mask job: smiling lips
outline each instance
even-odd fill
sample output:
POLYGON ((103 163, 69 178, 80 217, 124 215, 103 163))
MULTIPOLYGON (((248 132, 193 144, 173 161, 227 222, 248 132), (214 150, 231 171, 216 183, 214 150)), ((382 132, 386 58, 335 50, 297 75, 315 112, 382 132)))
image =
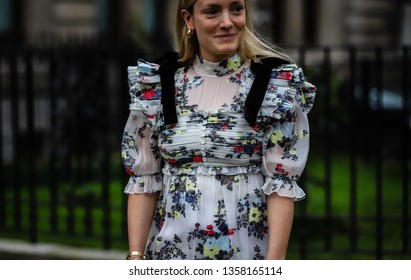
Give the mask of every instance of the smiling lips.
POLYGON ((222 35, 216 35, 215 37, 218 39, 224 40, 228 40, 232 39, 237 35, 235 34, 224 34, 222 35))

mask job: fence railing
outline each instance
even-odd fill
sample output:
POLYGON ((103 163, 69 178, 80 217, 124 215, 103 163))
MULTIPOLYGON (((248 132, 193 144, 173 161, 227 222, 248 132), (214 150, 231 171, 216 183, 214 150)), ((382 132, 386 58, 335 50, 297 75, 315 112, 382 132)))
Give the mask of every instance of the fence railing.
MULTIPOLYGON (((122 131, 128 114, 128 91, 126 67, 144 55, 136 50, 93 46, 49 49, 0 49, 0 238, 11 238, 27 240, 31 242, 60 242, 71 245, 101 247, 105 249, 127 248, 126 197, 122 192, 127 178, 121 167, 119 149, 122 131)), ((311 133, 311 153, 301 184, 308 194, 308 199, 298 203, 292 238, 290 242, 290 258, 310 259, 317 258, 408 258, 410 254, 410 128, 410 47, 392 49, 343 47, 305 48, 290 49, 289 54, 304 68, 307 78, 319 88, 314 110, 310 113, 311 133)))

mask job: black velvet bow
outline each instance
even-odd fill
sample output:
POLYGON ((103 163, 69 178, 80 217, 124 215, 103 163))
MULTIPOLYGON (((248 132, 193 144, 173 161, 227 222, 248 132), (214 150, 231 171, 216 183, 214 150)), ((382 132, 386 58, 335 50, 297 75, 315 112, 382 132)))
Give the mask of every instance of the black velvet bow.
POLYGON ((251 69, 252 73, 256 76, 246 100, 245 105, 245 118, 250 125, 250 126, 254 127, 256 123, 257 115, 264 99, 265 93, 267 89, 269 82, 271 78, 271 73, 273 69, 278 67, 288 62, 279 58, 266 58, 262 59, 260 63, 256 63, 253 59, 251 65, 251 69))

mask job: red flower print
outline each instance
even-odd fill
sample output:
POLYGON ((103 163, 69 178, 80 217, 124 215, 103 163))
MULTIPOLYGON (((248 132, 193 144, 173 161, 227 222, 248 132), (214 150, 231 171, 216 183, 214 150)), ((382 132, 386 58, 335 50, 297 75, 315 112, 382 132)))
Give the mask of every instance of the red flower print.
POLYGON ((147 115, 147 118, 150 119, 154 119, 155 117, 155 115, 147 115))
POLYGON ((229 236, 234 235, 235 231, 235 229, 229 229, 227 233, 229 236))
POLYGON ((290 80, 292 78, 292 74, 287 72, 282 72, 284 73, 280 73, 279 78, 279 79, 290 80))
POLYGON ((129 168, 126 168, 126 171, 129 175, 134 177, 135 175, 133 171, 129 168))
POLYGON ((244 147, 242 146, 236 146, 238 147, 234 147, 234 152, 236 153, 240 153, 244 151, 244 147))
POLYGON ((261 151, 262 148, 261 145, 257 145, 254 147, 254 151, 257 152, 261 151))
POLYGON ((145 99, 151 99, 155 97, 155 91, 156 90, 152 89, 150 90, 149 90, 145 92, 144 91, 144 95, 143 93, 145 99))
POLYGON ((203 162, 203 157, 199 155, 193 157, 193 161, 199 163, 199 162, 203 162))
POLYGON ((282 164, 277 164, 276 171, 281 172, 283 172, 282 164))
POLYGON ((216 233, 215 232, 214 230, 210 230, 206 233, 210 236, 212 236, 216 233))
POLYGON ((209 224, 211 225, 207 225, 207 229, 210 230, 214 229, 213 228, 213 225, 209 224))
POLYGON ((177 160, 171 159, 167 161, 171 164, 177 164, 177 160))
POLYGON ((195 227, 197 230, 200 226, 200 224, 198 223, 197 224, 196 222, 195 227))

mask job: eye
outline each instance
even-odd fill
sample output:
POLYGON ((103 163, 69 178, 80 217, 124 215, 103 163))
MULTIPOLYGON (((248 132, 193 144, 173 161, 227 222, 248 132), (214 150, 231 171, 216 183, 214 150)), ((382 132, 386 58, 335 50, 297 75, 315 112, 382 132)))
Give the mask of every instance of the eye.
POLYGON ((205 14, 209 16, 213 16, 218 14, 218 10, 214 8, 209 8, 211 9, 207 9, 205 12, 205 14))
POLYGON ((244 6, 239 4, 234 6, 233 5, 232 12, 233 12, 237 14, 239 14, 244 10, 244 6))

